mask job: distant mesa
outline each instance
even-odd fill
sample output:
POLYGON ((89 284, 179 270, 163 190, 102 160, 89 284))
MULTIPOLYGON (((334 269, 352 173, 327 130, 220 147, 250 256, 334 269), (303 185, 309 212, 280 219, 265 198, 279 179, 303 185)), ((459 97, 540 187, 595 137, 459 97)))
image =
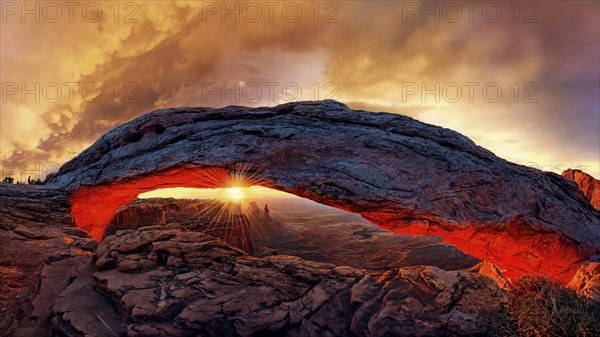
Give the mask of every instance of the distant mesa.
POLYGON ((50 177, 46 185, 69 192, 72 214, 78 226, 100 240, 118 207, 129 203, 142 192, 165 187, 192 187, 201 188, 228 187, 232 181, 243 180, 246 185, 258 185, 283 191, 358 214, 382 228, 399 233, 437 235, 467 253, 494 265, 510 279, 532 272, 556 276, 566 285, 584 261, 600 252, 600 213, 592 208, 572 182, 558 175, 511 163, 478 146, 466 137, 454 131, 426 124, 402 115, 351 110, 340 102, 328 101, 290 103, 270 108, 227 107, 222 109, 200 108, 177 108, 156 110, 112 130, 50 177))

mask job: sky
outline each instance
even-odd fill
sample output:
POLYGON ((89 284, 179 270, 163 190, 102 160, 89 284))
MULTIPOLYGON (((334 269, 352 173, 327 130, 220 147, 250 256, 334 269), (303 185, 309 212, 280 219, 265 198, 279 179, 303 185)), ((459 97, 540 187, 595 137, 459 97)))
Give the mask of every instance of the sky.
POLYGON ((153 198, 170 197, 180 199, 206 199, 221 200, 231 202, 261 201, 275 199, 301 199, 295 195, 260 186, 252 186, 248 187, 208 188, 201 189, 195 188, 167 188, 159 189, 139 194, 138 198, 142 199, 153 198))
POLYGON ((131 2, 72 1, 68 2, 2 1, 0 9, 0 79, 2 90, 0 125, 0 156, 3 176, 12 175, 17 181, 44 175, 71 159, 112 128, 154 109, 177 106, 201 106, 220 107, 228 105, 271 106, 295 100, 336 99, 356 109, 404 114, 429 123, 459 131, 501 157, 513 162, 559 173, 566 168, 579 168, 600 179, 600 4, 596 1, 480 2, 458 1, 336 1, 241 2, 163 1, 131 2))

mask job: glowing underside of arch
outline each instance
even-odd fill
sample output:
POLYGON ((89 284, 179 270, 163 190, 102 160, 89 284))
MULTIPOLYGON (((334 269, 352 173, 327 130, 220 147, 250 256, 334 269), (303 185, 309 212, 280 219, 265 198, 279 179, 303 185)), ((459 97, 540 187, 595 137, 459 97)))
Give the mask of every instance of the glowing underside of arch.
MULTIPOLYGON (((402 234, 432 235, 439 236, 445 241, 454 245, 468 254, 496 265, 503 271, 504 276, 514 279, 525 273, 534 273, 554 276, 565 284, 569 282, 585 258, 579 252, 575 245, 565 240, 557 233, 534 231, 527 226, 519 223, 510 223, 501 229, 476 226, 442 226, 430 223, 402 221, 394 218, 394 214, 374 212, 355 212, 381 228, 402 234)), ((71 213, 77 225, 97 240, 101 240, 106 228, 119 206, 128 204, 141 194, 159 189, 184 187, 191 188, 225 188, 235 186, 244 186, 259 185, 265 188, 278 188, 271 186, 268 182, 232 175, 229 170, 218 168, 191 168, 187 167, 170 169, 147 176, 120 180, 105 185, 79 188, 70 194, 71 213)), ((327 200, 327 205, 349 211, 353 211, 333 200, 327 200)), ((302 190, 286 190, 285 192, 304 197, 302 190)))

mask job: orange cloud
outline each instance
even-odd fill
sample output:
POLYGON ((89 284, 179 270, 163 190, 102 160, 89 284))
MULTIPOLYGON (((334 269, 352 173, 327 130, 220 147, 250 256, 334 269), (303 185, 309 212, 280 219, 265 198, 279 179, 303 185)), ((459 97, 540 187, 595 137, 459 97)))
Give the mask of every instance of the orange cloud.
POLYGON ((600 177, 599 50, 599 3, 585 1, 521 3, 517 11, 508 3, 482 2, 471 11, 458 1, 462 16, 457 21, 455 9, 446 2, 339 1, 318 3, 306 2, 201 2, 195 1, 119 3, 118 10, 110 3, 78 2, 71 21, 65 11, 58 22, 48 22, 48 13, 42 14, 38 24, 31 15, 24 18, 11 7, 3 7, 1 61, 3 90, 0 156, 4 162, 61 163, 76 155, 109 129, 158 107, 175 106, 273 105, 290 100, 334 98, 361 109, 402 113, 461 132, 508 160, 556 171, 575 166, 600 177), (37 102, 35 95, 22 93, 40 84, 37 102), (102 8, 99 21, 93 21, 96 6, 102 8), (499 86, 503 95, 495 101, 494 92, 499 86), (52 94, 58 87, 62 91, 57 101, 52 94), (502 12, 496 22, 495 12, 499 7, 502 12), (524 103, 531 98, 538 103, 524 103))

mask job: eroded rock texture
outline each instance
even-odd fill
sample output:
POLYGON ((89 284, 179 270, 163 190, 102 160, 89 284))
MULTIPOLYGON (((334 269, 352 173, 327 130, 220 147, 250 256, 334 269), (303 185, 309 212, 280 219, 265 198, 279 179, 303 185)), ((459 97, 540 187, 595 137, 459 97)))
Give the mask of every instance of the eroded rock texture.
MULTIPOLYGON (((569 284, 570 287, 577 291, 578 294, 585 296, 597 302, 600 302, 600 255, 596 255, 585 262, 577 272, 569 284)), ((588 174, 579 170, 568 169, 562 172, 563 176, 572 180, 578 185, 584 195, 589 201, 595 209, 600 210, 600 181, 594 178, 588 174)))
POLYGON ((256 184, 292 193, 328 205, 358 213, 378 226, 399 233, 438 235, 471 255, 497 265, 510 279, 529 272, 555 275, 567 284, 583 261, 600 251, 600 214, 585 201, 574 185, 561 176, 510 163, 497 157, 456 132, 422 123, 408 117, 395 114, 354 111, 335 101, 290 103, 271 108, 228 107, 223 109, 183 108, 157 110, 116 128, 99 139, 96 143, 66 164, 48 181, 49 185, 69 191, 73 214, 79 227, 100 240, 108 223, 119 206, 130 202, 141 192, 163 187, 221 187, 233 184, 256 184))
POLYGON ((39 186, 6 186, 0 184, 0 295, 0 336, 30 337, 129 336, 350 336, 384 336, 385 332, 394 331, 400 336, 419 334, 433 336, 444 333, 451 336, 486 332, 492 313, 503 306, 505 297, 492 280, 484 276, 461 271, 446 272, 436 267, 423 266, 393 269, 379 279, 357 269, 313 262, 290 256, 255 258, 228 244, 205 233, 174 225, 120 231, 106 238, 100 245, 72 222, 66 192, 39 186))
MULTIPOLYGON (((178 224, 156 227, 146 227, 136 231, 126 230, 109 237, 98 248, 93 276, 99 291, 110 296, 119 307, 123 325, 128 336, 350 336, 406 336, 469 335, 486 332, 493 312, 502 308, 505 302, 504 294, 491 279, 481 275, 457 271, 449 272, 433 267, 423 266, 391 270, 377 280, 357 269, 307 261, 291 256, 252 257, 233 247, 204 233, 183 230, 178 224)), ((55 310, 54 326, 61 332, 71 330, 91 313, 83 311, 75 311, 68 307, 55 310), (66 318, 64 310, 73 314, 66 318)), ((108 323, 105 331, 118 331, 108 323)))
POLYGON ((596 210, 600 210, 600 181, 594 178, 588 174, 579 170, 569 169, 562 172, 563 176, 572 180, 575 181, 585 196, 596 210))
POLYGON ((0 185, 0 335, 27 336, 45 336, 49 330, 50 320, 49 310, 52 301, 68 283, 68 273, 80 263, 82 258, 90 256, 97 246, 97 241, 92 239, 83 231, 75 226, 69 214, 69 202, 65 192, 38 186, 16 185, 12 186, 0 185))
POLYGON ((600 303, 600 256, 595 256, 583 264, 569 284, 569 287, 573 288, 577 293, 600 303))

